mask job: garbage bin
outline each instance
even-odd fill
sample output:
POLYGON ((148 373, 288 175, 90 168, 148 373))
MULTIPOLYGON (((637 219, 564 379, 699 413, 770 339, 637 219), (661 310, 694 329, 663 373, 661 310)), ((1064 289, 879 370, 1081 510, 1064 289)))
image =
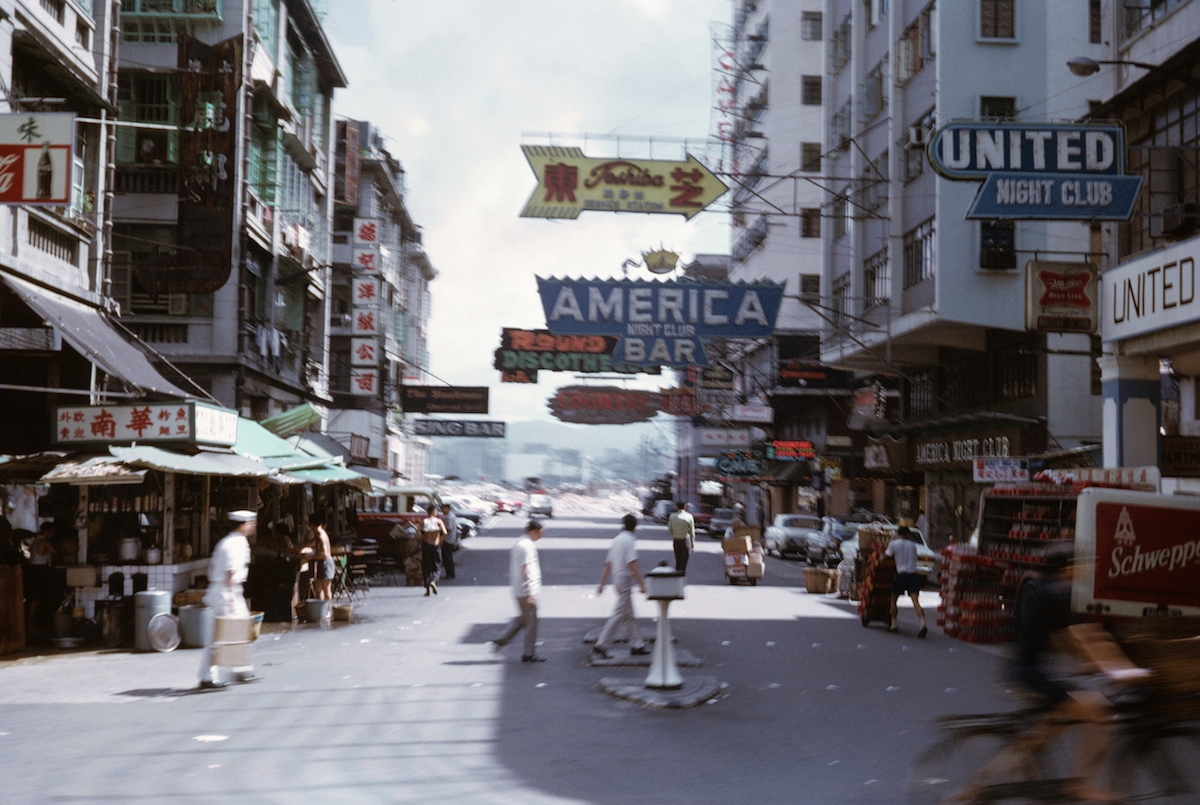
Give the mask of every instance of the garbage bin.
POLYGON ((199 605, 186 605, 179 608, 179 614, 181 634, 181 644, 185 647, 191 647, 200 648, 205 646, 212 637, 214 626, 214 610, 210 607, 199 605))
POLYGON ((135 593, 135 633, 134 638, 135 648, 140 651, 150 651, 154 650, 149 640, 148 631, 149 622, 156 615, 170 612, 171 594, 165 591, 150 590, 135 593))

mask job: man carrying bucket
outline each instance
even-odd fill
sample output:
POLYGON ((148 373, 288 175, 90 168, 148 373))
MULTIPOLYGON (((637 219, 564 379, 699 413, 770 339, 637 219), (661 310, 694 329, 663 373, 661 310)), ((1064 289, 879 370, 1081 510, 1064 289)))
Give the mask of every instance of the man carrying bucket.
MULTIPOLYGON (((214 618, 228 617, 251 618, 243 593, 243 586, 247 578, 250 559, 249 539, 256 531, 256 511, 242 510, 229 513, 228 518, 236 527, 219 541, 213 551, 208 572, 209 584, 202 602, 213 610, 214 618)), ((216 627, 207 637, 199 668, 199 688, 203 690, 225 688, 229 683, 221 679, 221 666, 214 664, 214 643, 216 627)), ((248 682, 256 678, 252 672, 252 667, 231 668, 236 682, 248 682)))

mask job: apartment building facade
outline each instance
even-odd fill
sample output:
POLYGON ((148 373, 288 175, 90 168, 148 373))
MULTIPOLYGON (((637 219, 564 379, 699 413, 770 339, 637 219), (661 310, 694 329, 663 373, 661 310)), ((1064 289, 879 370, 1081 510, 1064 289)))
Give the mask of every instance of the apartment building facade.
POLYGON ((327 344, 331 266, 333 94, 348 83, 309 0, 126 0, 121 9, 116 102, 123 122, 115 142, 111 293, 127 327, 187 374, 219 403, 260 420, 307 401, 326 407, 330 402, 327 344))
POLYGON ((376 126, 367 121, 339 120, 336 125, 333 237, 333 266, 330 342, 330 389, 333 399, 329 419, 329 434, 346 444, 356 445, 359 460, 421 482, 428 471, 429 439, 414 434, 399 406, 400 387, 405 383, 427 385, 429 364, 428 327, 431 310, 430 282, 438 276, 422 246, 420 230, 406 208, 405 171, 385 146, 385 139, 376 126), (363 236, 367 231, 377 240, 372 246, 363 236))
POLYGON ((833 313, 823 327, 821 355, 827 364, 894 377, 896 397, 881 395, 858 411, 870 432, 860 477, 893 489, 898 505, 889 514, 914 517, 924 508, 934 543, 967 536, 974 524, 979 488, 970 471, 972 458, 1038 456, 1096 446, 1101 434, 1099 338, 1087 333, 1029 332, 1025 322, 1026 266, 1030 261, 1101 262, 1099 226, 1088 222, 966 219, 980 185, 944 177, 932 171, 926 147, 938 126, 954 120, 1063 122, 1079 120, 1098 99, 1065 66, 1071 56, 1104 57, 1103 10, 1093 3, 1041 3, 1028 0, 973 0, 956 4, 910 0, 832 0, 827 5, 826 188, 822 300, 833 313))

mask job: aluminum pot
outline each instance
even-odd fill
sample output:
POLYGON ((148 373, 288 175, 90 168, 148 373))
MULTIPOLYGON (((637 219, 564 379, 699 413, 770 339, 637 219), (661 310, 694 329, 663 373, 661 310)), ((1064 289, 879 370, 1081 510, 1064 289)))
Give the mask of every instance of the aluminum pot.
POLYGON ((142 546, 140 539, 134 538, 124 538, 119 541, 118 553, 120 561, 125 562, 137 562, 141 554, 142 546))

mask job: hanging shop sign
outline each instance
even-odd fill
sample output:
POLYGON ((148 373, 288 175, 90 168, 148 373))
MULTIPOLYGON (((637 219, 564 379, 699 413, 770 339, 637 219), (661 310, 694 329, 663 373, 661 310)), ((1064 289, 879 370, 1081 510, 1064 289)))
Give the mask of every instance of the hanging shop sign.
POLYGON ((513 328, 503 328, 500 348, 494 354, 494 367, 502 372, 502 377, 519 372, 524 379, 504 382, 536 382, 538 370, 587 373, 660 374, 661 368, 614 363, 611 357, 619 339, 614 336, 584 335, 556 335, 547 330, 532 330, 513 328))
POLYGON ((164 293, 208 293, 225 285, 231 270, 234 229, 236 140, 240 118, 238 101, 241 84, 242 36, 237 36, 212 45, 184 35, 179 36, 177 59, 180 93, 180 125, 177 157, 171 156, 170 131, 133 128, 137 162, 159 164, 178 159, 180 170, 177 248, 157 248, 133 270, 139 283, 153 299, 164 293))
POLYGON ((413 422, 414 434, 420 436, 445 436, 468 437, 505 438, 505 422, 460 421, 452 420, 418 419, 413 422))
POLYGON ((1026 459, 1010 458, 982 458, 972 461, 972 476, 974 481, 978 483, 1024 483, 1029 481, 1028 463, 1026 459))
POLYGON ((376 367, 368 367, 356 368, 352 367, 350 371, 350 394, 354 396, 377 396, 381 389, 379 373, 376 367))
POLYGON ((567 386, 559 388, 547 405, 555 418, 565 422, 588 424, 629 424, 651 420, 661 409, 661 395, 656 392, 597 386, 567 386))
POLYGON ((237 437, 237 412, 195 402, 96 406, 65 406, 54 408, 53 444, 111 444, 117 442, 165 442, 233 446, 237 437))
POLYGON ((764 444, 765 457, 770 460, 797 462, 802 461, 807 461, 816 457, 814 444, 810 441, 804 440, 771 440, 764 444))
POLYGON ((743 428, 733 428, 729 429, 715 428, 701 428, 696 430, 697 442, 701 448, 750 448, 750 430, 743 428))
POLYGON ((1103 341, 1114 341, 1194 322, 1200 319, 1200 304, 1196 301, 1197 259, 1200 255, 1200 238, 1190 238, 1104 271, 1104 286, 1100 328, 1103 341))
POLYGON ((351 458, 358 461, 367 461, 369 456, 370 444, 370 437, 363 435, 351 433, 350 436, 349 446, 351 458))
POLYGON ((404 413, 421 414, 441 413, 456 414, 488 414, 489 392, 488 387, 419 386, 405 384, 400 389, 401 406, 404 413))
POLYGON ((1168 477, 1200 477, 1200 437, 1194 436, 1180 436, 1162 435, 1160 439, 1160 467, 1162 475, 1168 477))
POLYGON ((639 365, 684 366, 709 366, 701 341, 710 338, 757 338, 772 335, 782 301, 783 285, 772 283, 697 282, 693 280, 652 281, 648 280, 554 279, 536 278, 548 329, 554 334, 609 335, 621 338, 613 354, 614 361, 639 365))
POLYGON ((715 469, 720 477, 744 480, 756 479, 768 475, 766 463, 761 459, 754 457, 751 452, 741 451, 730 451, 717 457, 715 469))
POLYGON ((779 360, 779 369, 778 386, 790 388, 839 389, 848 389, 853 378, 853 373, 828 367, 816 361, 793 358, 779 360))
POLYGON ((774 412, 771 406, 760 404, 737 404, 730 407, 729 414, 731 421, 746 423, 771 424, 774 420, 774 412))
POLYGON ((539 183, 522 210, 520 216, 554 219, 576 219, 583 210, 664 214, 682 214, 689 220, 729 190, 725 184, 690 154, 686 161, 673 161, 586 157, 579 147, 538 146, 522 146, 522 150, 539 183))
POLYGON ((355 367, 377 367, 379 362, 378 339, 373 337, 353 337, 350 339, 351 351, 350 366, 355 367))
POLYGON ((1059 332, 1094 333, 1098 329, 1100 311, 1097 267, 1090 263, 1066 262, 1029 261, 1026 265, 1026 330, 1038 332, 1059 332))
POLYGON ((928 146, 928 157, 934 169, 946 178, 956 180, 985 180, 966 218, 973 219, 1128 220, 1142 183, 1142 176, 1124 176, 1123 128, 1111 125, 974 122, 952 122, 937 129, 928 146))
POLYGON ((75 115, 70 113, 17 113, 0 115, 0 204, 43 205, 68 205, 71 201, 71 177, 75 144, 75 115))
POLYGON ((675 416, 696 417, 702 415, 703 411, 699 401, 693 389, 686 387, 679 387, 660 390, 661 408, 664 413, 675 416))

